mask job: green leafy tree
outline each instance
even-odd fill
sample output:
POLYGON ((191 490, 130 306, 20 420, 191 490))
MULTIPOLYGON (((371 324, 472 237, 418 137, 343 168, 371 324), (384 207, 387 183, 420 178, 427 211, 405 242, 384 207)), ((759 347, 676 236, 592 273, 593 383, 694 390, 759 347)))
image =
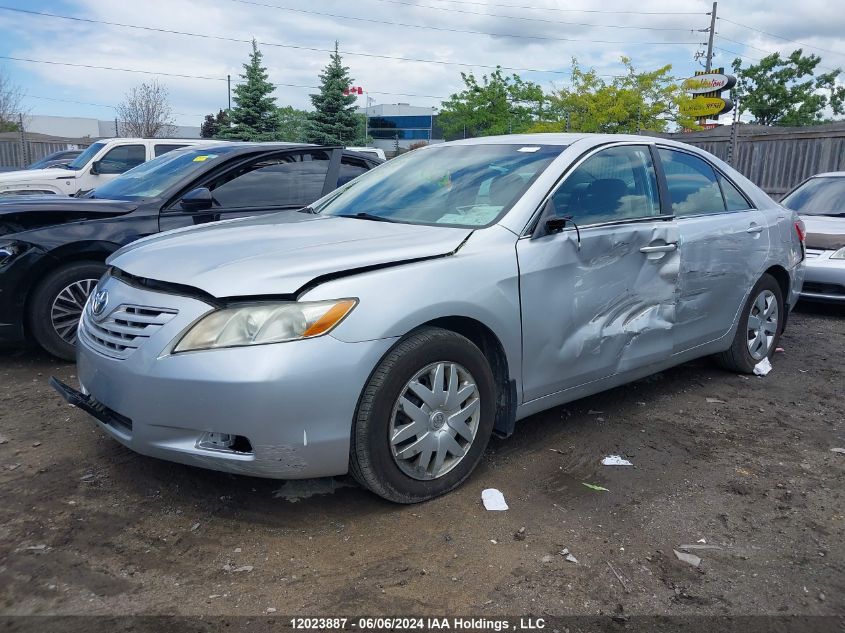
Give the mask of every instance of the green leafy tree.
POLYGON ((483 75, 479 81, 473 73, 460 73, 466 87, 442 103, 438 123, 447 139, 525 132, 541 114, 544 100, 544 93, 538 84, 524 80, 515 74, 508 76, 503 75, 501 68, 497 68, 491 75, 483 75))
POLYGON ((274 85, 270 82, 266 67, 262 66, 262 54, 253 39, 249 62, 244 65, 243 82, 235 86, 233 98, 235 104, 228 115, 232 125, 219 128, 220 138, 235 139, 250 141, 261 141, 274 140, 278 125, 278 115, 275 98, 271 96, 275 89, 274 85))
POLYGON ((743 67, 741 58, 735 59, 732 65, 738 81, 733 93, 739 101, 740 113, 750 112, 757 124, 764 125, 799 126, 823 123, 828 105, 833 114, 842 115, 845 111, 845 86, 837 85, 836 79, 842 70, 836 69, 831 72, 815 75, 822 58, 812 54, 804 56, 801 49, 797 49, 784 59, 777 52, 767 56, 756 64, 743 67))
POLYGON ((620 59, 626 70, 625 74, 607 81, 598 75, 595 69, 584 70, 573 58, 570 86, 553 91, 549 96, 543 119, 531 127, 531 132, 553 132, 572 131, 596 133, 635 133, 642 130, 665 131, 671 123, 690 128, 698 128, 694 120, 680 115, 678 107, 687 98, 680 85, 671 75, 671 64, 653 71, 637 72, 627 57, 620 59))
POLYGON ((297 109, 290 106, 286 106, 278 109, 278 126, 276 134, 277 140, 292 142, 307 142, 308 136, 308 131, 309 113, 303 110, 297 109))
POLYGON ((363 141, 361 118, 355 111, 356 95, 344 93, 354 81, 349 74, 349 68, 344 66, 338 50, 338 43, 335 41, 335 51, 331 54, 329 63, 320 75, 320 93, 311 95, 311 101, 315 110, 309 117, 307 136, 309 142, 321 144, 355 145, 363 141))

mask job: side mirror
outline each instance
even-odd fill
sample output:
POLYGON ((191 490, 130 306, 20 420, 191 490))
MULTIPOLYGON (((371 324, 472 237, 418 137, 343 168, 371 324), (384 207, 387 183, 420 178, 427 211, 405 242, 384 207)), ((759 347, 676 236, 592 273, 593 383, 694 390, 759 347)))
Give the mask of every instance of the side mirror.
POLYGON ((94 175, 98 175, 102 173, 101 168, 101 161, 98 160, 93 162, 90 169, 90 174, 94 175))
POLYGON ((207 210, 212 208, 213 204, 213 197, 211 191, 205 187, 200 187, 190 191, 184 195, 180 201, 180 204, 184 212, 194 212, 207 210))
POLYGON ((542 214, 547 218, 544 225, 547 233, 557 233, 562 231, 567 225, 571 217, 556 216, 557 212, 553 201, 550 197, 545 203, 542 214))

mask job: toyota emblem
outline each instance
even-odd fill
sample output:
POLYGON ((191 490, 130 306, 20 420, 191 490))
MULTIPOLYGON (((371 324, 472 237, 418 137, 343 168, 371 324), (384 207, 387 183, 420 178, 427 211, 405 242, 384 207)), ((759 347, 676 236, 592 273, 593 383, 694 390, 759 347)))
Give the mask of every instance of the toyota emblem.
POLYGON ((104 311, 108 301, 108 292, 105 290, 98 290, 94 296, 91 305, 91 311, 94 316, 100 316, 104 311))

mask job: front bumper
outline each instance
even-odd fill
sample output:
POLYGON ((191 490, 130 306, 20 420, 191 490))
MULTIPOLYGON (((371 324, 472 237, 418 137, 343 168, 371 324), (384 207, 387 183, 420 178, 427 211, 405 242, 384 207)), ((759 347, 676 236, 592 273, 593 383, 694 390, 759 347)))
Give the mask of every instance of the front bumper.
POLYGON ((174 354, 169 351, 173 341, 212 307, 200 300, 133 287, 109 277, 99 287, 108 291, 115 312, 128 305, 165 307, 178 313, 122 358, 108 356, 85 336, 80 336, 77 353, 78 375, 83 392, 67 399, 95 416, 101 428, 115 439, 141 454, 191 465, 244 475, 286 479, 339 475, 347 472, 351 429, 359 397, 374 367, 396 339, 387 339, 347 344, 329 335, 305 341, 174 354), (238 436, 249 441, 237 450, 208 447, 208 434, 238 436), (122 423, 113 423, 115 414, 122 423))
POLYGON ((823 302, 845 303, 845 260, 829 258, 836 251, 830 250, 808 249, 805 264, 805 271, 804 284, 799 297, 804 300, 823 302))

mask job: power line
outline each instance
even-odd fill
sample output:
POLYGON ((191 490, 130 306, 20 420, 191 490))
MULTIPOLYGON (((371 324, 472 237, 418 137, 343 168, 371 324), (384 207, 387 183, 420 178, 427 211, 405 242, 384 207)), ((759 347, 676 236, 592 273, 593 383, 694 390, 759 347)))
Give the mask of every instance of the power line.
MULTIPOLYGON (((35 63, 91 69, 125 72, 181 78, 217 81, 226 81, 226 78, 190 75, 107 66, 103 66, 46 60, 8 56, 0 56, 1 59, 30 63, 35 63)), ((443 95, 429 95, 409 93, 398 93, 370 90, 370 94, 376 94, 393 96, 445 99, 443 95)), ((319 89, 320 86, 285 83, 274 83, 273 85, 279 87, 289 87, 311 89, 319 89)), ((187 116, 199 116, 194 114, 175 113, 187 116)), ((105 105, 103 104, 84 104, 88 105, 105 105)))
MULTIPOLYGON (((94 19, 60 15, 46 12, 39 12, 4 6, 0 6, 0 10, 9 11, 37 16, 68 20, 86 23, 107 25, 153 32, 171 34, 238 43, 250 43, 254 40, 196 33, 160 28, 120 23, 94 19)), ((461 62, 392 56, 379 54, 350 51, 337 51, 345 55, 408 62, 423 63, 470 68, 482 68, 494 70, 498 68, 511 71, 543 73, 548 74, 570 75, 571 71, 476 64, 461 62)), ((262 41, 255 42, 263 46, 327 53, 335 53, 334 49, 328 49, 322 48, 262 41)))
MULTIPOLYGON (((621 10, 579 9, 574 9, 555 7, 544 7, 504 4, 450 0, 444 0, 460 5, 494 6, 501 8, 512 8, 516 9, 549 11, 568 12, 599 14, 622 14, 645 15, 706 15, 705 13, 699 12, 677 12, 621 10)), ((410 6, 446 10, 450 9, 416 4, 416 3, 398 0, 375 0, 377 1, 410 6)))
POLYGON ((178 78, 207 80, 222 81, 226 81, 225 78, 202 76, 189 75, 173 73, 135 69, 131 69, 107 66, 103 66, 65 62, 61 62, 9 56, 0 56, 0 59, 4 59, 21 62, 35 63, 91 69, 107 70, 125 72, 173 77, 178 78))
MULTIPOLYGON (((72 100, 36 95, 26 93, 22 96, 26 98, 76 104, 100 107, 112 109, 116 109, 116 106, 112 105, 72 100)), ((190 117, 200 117, 205 116, 204 114, 173 112, 172 115, 190 117)))
POLYGON ((838 55, 845 55, 845 53, 811 45, 779 35, 753 27, 725 18, 718 17, 718 19, 725 22, 750 30, 778 39, 800 45, 801 47, 811 48, 825 52, 832 53, 838 55))
MULTIPOLYGON (((646 44, 690 44, 693 42, 641 42, 611 41, 527 35, 470 30, 398 22, 394 21, 343 15, 264 3, 251 0, 229 0, 237 3, 276 9, 284 11, 342 19, 395 26, 451 32, 514 38, 581 42, 646 44)), ((680 31, 687 32, 693 30, 686 28, 664 27, 647 27, 628 25, 609 25, 554 20, 515 16, 505 16, 454 9, 450 9, 455 12, 471 14, 547 23, 600 28, 632 29, 658 31, 680 31)), ((426 8, 439 9, 436 6, 426 8)), ((415 5, 425 7, 428 5, 415 5)))
MULTIPOLYGON (((780 51, 772 51, 760 48, 747 43, 731 39, 717 33, 716 36, 723 40, 765 53, 768 56, 780 51)), ((819 66, 820 69, 832 72, 841 73, 843 69, 836 69, 825 66, 819 66)), ((758 59, 757 61, 763 61, 758 59)), ((749 58, 750 59, 756 59, 754 58, 749 58)))

